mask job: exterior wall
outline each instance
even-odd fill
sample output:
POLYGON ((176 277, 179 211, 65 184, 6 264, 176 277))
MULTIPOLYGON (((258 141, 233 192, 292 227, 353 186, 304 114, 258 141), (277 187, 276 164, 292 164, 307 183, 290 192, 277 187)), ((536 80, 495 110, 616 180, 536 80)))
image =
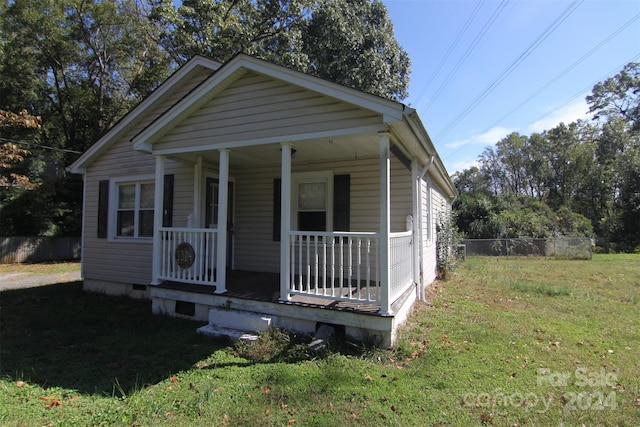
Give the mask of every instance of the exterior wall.
POLYGON ((231 142, 283 137, 321 131, 328 131, 380 124, 382 123, 382 115, 378 114, 290 84, 251 72, 246 74, 236 82, 192 114, 159 140, 153 147, 158 150, 183 149, 187 140, 189 147, 210 146, 217 141, 231 142))
MULTIPOLYGON (((152 240, 128 241, 112 241, 97 236, 98 193, 99 181, 117 177, 139 175, 153 175, 155 170, 155 160, 153 156, 132 150, 131 138, 167 108, 171 106, 212 72, 210 70, 195 72, 192 80, 174 92, 172 96, 158 103, 157 107, 92 163, 84 175, 85 195, 83 203, 84 214, 83 235, 83 277, 89 286, 92 282, 101 287, 110 282, 120 282, 129 284, 146 285, 151 282, 151 266, 152 240)), ((179 163, 167 161, 165 174, 175 174, 174 201, 174 226, 186 226, 186 219, 193 207, 193 169, 179 163)))
MULTIPOLYGON (((280 164, 267 167, 233 170, 232 175, 236 178, 235 257, 235 268, 239 270, 248 270, 266 272, 278 272, 280 243, 273 240, 273 196, 274 179, 280 177, 280 164)), ((379 230, 379 158, 348 160, 307 164, 292 164, 292 173, 332 170, 334 174, 351 174, 350 202, 350 231, 359 232, 374 232, 379 230)), ((406 231, 406 216, 412 213, 411 192, 411 173, 396 159, 392 157, 391 178, 391 232, 406 231)))
POLYGON ((450 212, 451 209, 441 189, 435 185, 429 177, 425 177, 421 182, 422 233, 422 245, 423 250, 421 262, 422 280, 422 285, 429 285, 436 279, 437 271, 436 246, 437 237, 436 230, 436 226, 439 218, 442 212, 450 212))

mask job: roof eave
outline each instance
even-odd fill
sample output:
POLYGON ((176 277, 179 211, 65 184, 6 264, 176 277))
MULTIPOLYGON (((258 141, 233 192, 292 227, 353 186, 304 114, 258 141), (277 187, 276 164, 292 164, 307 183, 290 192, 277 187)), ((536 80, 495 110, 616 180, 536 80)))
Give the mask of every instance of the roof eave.
POLYGON ((198 67, 210 68, 213 72, 221 66, 222 64, 217 61, 201 56, 195 56, 183 66, 178 69, 155 90, 139 103, 95 143, 80 156, 76 161, 66 168, 66 172, 77 174, 84 174, 91 163, 98 156, 108 147, 110 142, 119 138, 133 126, 144 112, 154 103, 165 95, 177 84, 193 70, 198 67))

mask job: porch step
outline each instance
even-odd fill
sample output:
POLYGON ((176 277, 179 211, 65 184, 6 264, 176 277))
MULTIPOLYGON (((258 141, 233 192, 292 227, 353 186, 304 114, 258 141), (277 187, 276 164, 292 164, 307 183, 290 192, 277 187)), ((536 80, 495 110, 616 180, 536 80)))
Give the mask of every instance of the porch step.
POLYGON ((209 310, 208 324, 196 330, 201 333, 218 336, 225 336, 235 340, 240 339, 250 341, 258 339, 256 332, 261 332, 266 330, 272 325, 273 317, 254 312, 237 310, 229 310, 221 308, 214 308, 209 310))

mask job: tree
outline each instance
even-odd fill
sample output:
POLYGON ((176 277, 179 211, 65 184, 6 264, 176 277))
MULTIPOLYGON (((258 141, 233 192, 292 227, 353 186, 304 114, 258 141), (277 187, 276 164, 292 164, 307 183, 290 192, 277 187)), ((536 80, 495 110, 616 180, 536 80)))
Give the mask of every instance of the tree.
POLYGON ((630 246, 640 243, 640 168, 640 63, 629 63, 618 74, 596 85, 587 99, 591 112, 595 113, 594 118, 602 122, 602 132, 598 142, 597 154, 602 180, 607 185, 602 190, 601 206, 607 209, 598 226, 609 236, 630 246))
POLYGON ((393 27, 384 4, 378 0, 329 0, 321 2, 310 0, 186 0, 176 8, 170 0, 161 0, 152 7, 149 17, 161 28, 159 42, 179 65, 198 53, 224 62, 237 53, 242 52, 341 84, 394 100, 406 99, 410 68, 410 60, 393 36, 393 27))
POLYGON ((607 249, 615 242, 621 250, 630 250, 640 244, 640 129, 640 63, 629 63, 620 73, 594 86, 592 94, 587 97, 591 112, 595 113, 593 122, 579 121, 567 124, 562 123, 551 129, 527 137, 514 133, 497 142, 495 147, 487 147, 479 157, 480 169, 472 168, 456 174, 456 185, 461 194, 454 206, 460 229, 470 237, 481 238, 512 237, 540 237, 558 234, 596 236, 599 245, 607 249), (479 187, 492 191, 478 192, 479 187))
POLYGON ((158 48, 153 40, 154 27, 142 19, 135 0, 15 0, 7 4, 3 14, 0 65, 0 108, 16 112, 26 107, 29 114, 42 117, 41 127, 28 135, 31 155, 22 162, 31 174, 31 181, 41 183, 37 191, 15 194, 2 205, 3 232, 12 229, 17 234, 79 234, 81 221, 81 181, 79 177, 65 175, 64 168, 73 161, 131 108, 163 80, 170 70, 168 56, 158 48), (25 219, 22 225, 8 224, 17 215, 25 219))
POLYGON ((304 33, 304 53, 309 59, 308 72, 323 78, 370 93, 398 101, 406 98, 410 69, 410 61, 408 55, 394 38, 393 27, 384 4, 378 0, 328 0, 314 12, 304 33))
POLYGON ((624 67, 622 71, 611 78, 597 84, 592 90, 592 94, 586 97, 587 102, 590 107, 590 112, 595 113, 594 119, 609 119, 615 117, 620 117, 631 123, 634 130, 640 130, 640 63, 629 63, 624 67))
MULTIPOLYGON (((0 136, 0 187, 16 187, 31 190, 37 188, 37 184, 33 183, 29 176, 16 171, 16 166, 20 165, 30 153, 28 150, 19 147, 16 142, 3 137, 4 132, 0 136)), ((17 114, 9 111, 0 110, 0 130, 11 128, 36 129, 40 127, 41 118, 29 114, 24 110, 17 114)), ((0 198, 0 207, 2 201, 6 196, 4 193, 0 198)))

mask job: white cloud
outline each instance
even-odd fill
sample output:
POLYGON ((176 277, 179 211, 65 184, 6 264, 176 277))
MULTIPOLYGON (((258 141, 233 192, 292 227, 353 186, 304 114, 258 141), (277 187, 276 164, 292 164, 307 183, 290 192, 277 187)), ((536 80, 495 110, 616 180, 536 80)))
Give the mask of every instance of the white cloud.
POLYGON ((479 166, 477 155, 474 159, 460 159, 447 165, 447 170, 451 176, 452 175, 457 172, 459 172, 470 168, 474 166, 479 166))
POLYGON ((474 135, 466 139, 452 142, 446 144, 446 147, 451 148, 458 148, 470 145, 480 145, 482 146, 493 145, 517 129, 496 126, 481 134, 474 135))
POLYGON ((553 128, 562 122, 566 124, 577 121, 579 119, 590 119, 591 115, 587 113, 588 111, 588 107, 584 98, 577 100, 562 107, 528 126, 523 133, 528 134, 536 132, 542 132, 553 128))

